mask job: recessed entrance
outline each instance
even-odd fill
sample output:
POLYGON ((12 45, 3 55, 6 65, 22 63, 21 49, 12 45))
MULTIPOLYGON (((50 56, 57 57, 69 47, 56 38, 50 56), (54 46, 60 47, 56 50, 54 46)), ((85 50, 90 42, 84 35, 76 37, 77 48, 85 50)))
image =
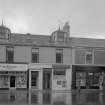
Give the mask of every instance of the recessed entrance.
POLYGON ((51 82, 52 84, 51 80, 52 76, 52 72, 51 69, 44 69, 43 74, 43 87, 44 91, 46 89, 51 89, 51 82))
POLYGON ((10 76, 10 88, 15 88, 15 78, 17 77, 13 76, 10 76))
POLYGON ((36 89, 38 88, 38 71, 31 71, 31 88, 36 89))

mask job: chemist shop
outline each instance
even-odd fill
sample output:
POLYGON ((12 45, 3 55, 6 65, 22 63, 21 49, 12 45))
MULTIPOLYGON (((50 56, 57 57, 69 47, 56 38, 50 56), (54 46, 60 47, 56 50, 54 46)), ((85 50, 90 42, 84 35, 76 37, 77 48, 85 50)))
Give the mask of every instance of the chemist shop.
POLYGON ((27 88, 27 65, 23 64, 0 64, 0 89, 16 89, 27 88))
POLYGON ((105 67, 103 66, 96 66, 82 65, 73 65, 72 70, 72 88, 74 89, 78 89, 79 86, 81 89, 99 89, 100 87, 100 85, 105 85, 105 67))

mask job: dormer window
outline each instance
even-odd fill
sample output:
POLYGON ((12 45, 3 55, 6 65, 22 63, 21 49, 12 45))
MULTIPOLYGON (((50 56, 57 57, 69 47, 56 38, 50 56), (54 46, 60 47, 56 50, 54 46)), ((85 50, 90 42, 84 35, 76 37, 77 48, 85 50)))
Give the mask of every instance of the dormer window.
POLYGON ((31 34, 29 33, 27 33, 26 37, 26 41, 27 43, 31 43, 32 41, 31 34))
POLYGON ((64 42, 65 40, 65 32, 64 32, 60 30, 56 31, 52 34, 52 40, 55 42, 64 42))
POLYGON ((63 29, 60 29, 60 28, 52 33, 51 39, 53 43, 54 41, 55 43, 58 42, 67 42, 68 37, 69 39, 70 31, 70 27, 68 22, 67 21, 63 27, 63 29))
POLYGON ((9 36, 11 32, 10 29, 4 26, 2 22, 2 25, 0 27, 0 39, 4 39, 9 40, 9 36))
POLYGON ((64 42, 64 32, 60 31, 62 32, 59 31, 57 34, 57 41, 62 42, 64 42))

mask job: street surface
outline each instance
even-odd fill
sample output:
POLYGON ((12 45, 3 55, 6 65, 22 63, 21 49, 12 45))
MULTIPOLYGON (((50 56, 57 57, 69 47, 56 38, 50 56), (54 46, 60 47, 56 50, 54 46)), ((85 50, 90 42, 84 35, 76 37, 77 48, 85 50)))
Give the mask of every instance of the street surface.
POLYGON ((30 91, 32 92, 24 91, 0 91, 0 105, 105 105, 105 93, 103 92, 79 92, 81 93, 77 92, 46 92, 30 91))

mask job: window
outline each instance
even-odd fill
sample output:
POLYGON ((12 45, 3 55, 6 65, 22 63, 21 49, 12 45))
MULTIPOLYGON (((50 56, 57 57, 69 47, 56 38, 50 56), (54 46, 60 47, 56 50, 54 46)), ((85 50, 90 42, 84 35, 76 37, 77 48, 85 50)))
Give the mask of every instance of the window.
POLYGON ((32 63, 39 63, 39 49, 37 48, 32 48, 32 63))
POLYGON ((6 62, 9 63, 13 63, 14 57, 14 48, 12 47, 7 47, 6 50, 6 62))
POLYGON ((87 51, 86 54, 86 64, 92 64, 92 52, 91 51, 87 51))
POLYGON ((63 49, 56 49, 56 63, 63 63, 63 49))
POLYGON ((64 42, 64 32, 60 31, 58 31, 57 36, 57 41, 62 42, 64 42))

